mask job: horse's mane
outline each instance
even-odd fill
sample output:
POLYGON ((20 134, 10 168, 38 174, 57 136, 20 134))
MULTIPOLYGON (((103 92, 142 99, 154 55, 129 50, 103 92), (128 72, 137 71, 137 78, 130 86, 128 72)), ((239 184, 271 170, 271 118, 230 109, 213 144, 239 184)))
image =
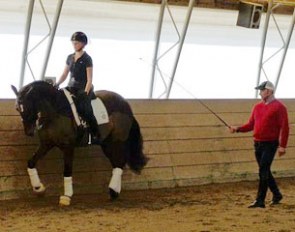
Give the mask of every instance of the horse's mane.
POLYGON ((56 112, 56 113, 64 115, 68 117, 72 117, 72 113, 71 108, 63 92, 57 89, 51 84, 47 82, 43 81, 35 81, 23 87, 19 92, 18 99, 22 99, 26 98, 31 101, 32 101, 39 106, 37 107, 43 106, 42 108, 46 110, 50 108, 56 112))
POLYGON ((52 85, 47 82, 43 81, 35 81, 27 85, 20 89, 19 94, 19 98, 25 97, 30 91, 31 91, 39 95, 42 95, 46 97, 49 97, 53 95, 57 94, 58 90, 52 86, 52 85))

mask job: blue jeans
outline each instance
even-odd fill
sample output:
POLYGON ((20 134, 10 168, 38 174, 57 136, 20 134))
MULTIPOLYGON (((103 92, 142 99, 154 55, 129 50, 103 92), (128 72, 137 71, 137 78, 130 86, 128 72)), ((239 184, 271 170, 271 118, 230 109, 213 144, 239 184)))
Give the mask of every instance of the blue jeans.
POLYGON ((259 167, 259 184, 257 196, 256 200, 262 202, 264 202, 268 188, 270 189, 273 194, 274 198, 275 197, 281 196, 281 194, 274 178, 271 171, 271 165, 275 156, 278 146, 278 141, 268 141, 266 142, 256 142, 254 143, 256 159, 259 167))

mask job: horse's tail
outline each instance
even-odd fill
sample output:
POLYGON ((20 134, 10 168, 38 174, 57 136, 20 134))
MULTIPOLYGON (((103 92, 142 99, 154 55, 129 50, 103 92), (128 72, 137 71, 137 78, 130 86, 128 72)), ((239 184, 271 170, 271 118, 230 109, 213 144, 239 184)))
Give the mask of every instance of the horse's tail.
POLYGON ((144 155, 143 150, 143 141, 139 125, 136 119, 133 116, 133 120, 129 134, 128 140, 129 148, 129 154, 127 159, 127 163, 131 169, 133 171, 137 174, 140 174, 142 170, 147 163, 148 162, 148 158, 144 155))

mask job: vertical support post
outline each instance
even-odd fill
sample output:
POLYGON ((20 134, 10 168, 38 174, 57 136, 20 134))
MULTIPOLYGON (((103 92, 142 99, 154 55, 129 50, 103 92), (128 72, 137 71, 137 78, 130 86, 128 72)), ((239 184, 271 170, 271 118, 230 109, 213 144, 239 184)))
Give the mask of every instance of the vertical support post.
POLYGON ((185 21, 185 25, 184 25, 180 40, 180 41, 177 53, 175 62, 172 73, 171 78, 167 91, 166 98, 168 99, 170 94, 173 83, 177 68, 178 64, 182 49, 183 45, 186 35, 187 31, 191 16, 195 0, 190 0, 189 5, 189 6, 185 21))
POLYGON ((35 0, 30 0, 27 14, 27 18, 25 28, 25 35, 23 51, 22 55, 21 70, 19 84, 19 88, 23 87, 24 81, 25 70, 26 64, 27 55, 29 40, 30 31, 31 27, 32 16, 33 14, 34 4, 35 0))
POLYGON ((277 77, 275 84, 275 89, 277 88, 281 74, 284 63, 289 46, 292 35, 294 29, 295 17, 295 8, 294 8, 292 20, 290 25, 286 41, 284 45, 284 49, 281 61, 278 72, 277 77))
MULTIPOLYGON (((261 72, 262 67, 263 69, 263 60, 264 52, 266 41, 267 34, 269 25, 270 17, 272 10, 273 4, 273 0, 269 0, 268 4, 268 8, 264 25, 263 34, 261 44, 260 61, 259 59, 258 73, 256 86, 258 86, 260 82, 261 72)), ((256 90, 255 93, 255 98, 259 97, 258 96, 258 90, 256 90)))
POLYGON ((51 51, 53 42, 55 35, 59 19, 63 3, 63 0, 59 0, 58 3, 56 10, 55 16, 54 18, 52 27, 51 32, 49 38, 47 49, 45 56, 43 67, 41 73, 41 80, 44 80, 47 67, 49 58, 50 56, 51 51))
POLYGON ((159 48, 160 41, 162 28, 164 14, 166 2, 166 0, 162 0, 160 11, 159 15, 158 24, 156 35, 156 43, 154 53, 152 68, 151 82, 150 85, 149 98, 152 98, 153 96, 154 84, 156 67, 157 63, 159 48))

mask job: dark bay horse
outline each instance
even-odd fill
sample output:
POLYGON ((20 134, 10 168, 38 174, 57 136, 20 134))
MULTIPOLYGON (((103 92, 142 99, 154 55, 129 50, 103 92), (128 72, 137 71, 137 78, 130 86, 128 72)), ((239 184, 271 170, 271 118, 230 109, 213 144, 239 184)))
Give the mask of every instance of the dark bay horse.
MULTIPOLYGON (((77 137, 79 133, 79 129, 74 121, 72 113, 63 91, 58 90, 48 83, 43 81, 35 81, 25 86, 18 91, 13 85, 12 88, 17 97, 16 102, 16 109, 20 113, 26 135, 33 136, 35 131, 38 131, 39 143, 39 147, 28 162, 28 172, 34 193, 44 193, 45 188, 39 178, 36 167, 38 160, 46 155, 53 147, 57 147, 62 151, 64 160, 64 195, 60 197, 60 205, 70 205, 71 198, 73 194, 72 179, 72 171, 74 155, 74 151, 77 141, 77 137)), ((99 126, 99 135, 101 139, 101 146, 104 153, 110 161, 113 168, 111 180, 109 184, 109 190, 111 198, 114 199, 118 197, 121 190, 121 177, 125 166, 127 163, 131 170, 139 174, 146 164, 147 159, 143 152, 143 142, 139 126, 128 103, 119 95, 113 92, 107 91, 98 91, 94 94, 101 99, 107 110, 109 118, 109 122, 99 126)))

